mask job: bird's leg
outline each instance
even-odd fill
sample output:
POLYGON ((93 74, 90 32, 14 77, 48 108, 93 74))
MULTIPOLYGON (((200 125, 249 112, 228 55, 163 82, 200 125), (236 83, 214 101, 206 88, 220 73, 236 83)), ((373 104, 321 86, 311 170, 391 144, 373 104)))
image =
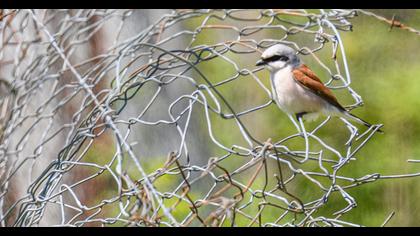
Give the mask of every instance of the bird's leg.
POLYGON ((305 158, 300 162, 302 163, 306 162, 309 158, 309 143, 308 136, 306 130, 304 126, 302 116, 307 113, 306 112, 296 113, 296 118, 297 118, 301 127, 302 133, 304 137, 305 141, 305 158))
POLYGON ((295 126, 298 132, 300 133, 301 131, 299 124, 297 123, 291 113, 290 115, 289 112, 287 115, 290 120, 295 126))

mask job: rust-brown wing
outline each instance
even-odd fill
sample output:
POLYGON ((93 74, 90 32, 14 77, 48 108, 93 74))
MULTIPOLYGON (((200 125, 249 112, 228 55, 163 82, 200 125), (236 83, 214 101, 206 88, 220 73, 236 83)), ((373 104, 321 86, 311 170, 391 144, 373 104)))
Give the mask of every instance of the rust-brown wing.
POLYGON ((329 88, 325 86, 319 78, 305 65, 301 65, 300 67, 296 68, 292 71, 294 79, 301 85, 315 94, 321 97, 332 105, 342 110, 345 110, 338 102, 336 98, 329 88))

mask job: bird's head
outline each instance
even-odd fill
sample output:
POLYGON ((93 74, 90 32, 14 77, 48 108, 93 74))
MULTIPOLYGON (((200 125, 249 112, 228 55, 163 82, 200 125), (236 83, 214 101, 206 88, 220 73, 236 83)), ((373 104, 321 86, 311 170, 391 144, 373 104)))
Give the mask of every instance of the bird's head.
POLYGON ((257 61, 256 66, 265 65, 267 69, 274 72, 285 68, 289 66, 294 68, 300 65, 300 60, 296 54, 295 50, 283 44, 277 44, 272 46, 265 50, 261 56, 261 60, 257 61))

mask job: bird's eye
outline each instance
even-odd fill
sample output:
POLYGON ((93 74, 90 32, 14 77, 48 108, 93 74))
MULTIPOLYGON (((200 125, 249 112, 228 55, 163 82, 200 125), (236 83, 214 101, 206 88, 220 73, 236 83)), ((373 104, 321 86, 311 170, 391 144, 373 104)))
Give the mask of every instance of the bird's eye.
POLYGON ((287 61, 289 58, 286 56, 279 56, 279 60, 282 61, 287 61))

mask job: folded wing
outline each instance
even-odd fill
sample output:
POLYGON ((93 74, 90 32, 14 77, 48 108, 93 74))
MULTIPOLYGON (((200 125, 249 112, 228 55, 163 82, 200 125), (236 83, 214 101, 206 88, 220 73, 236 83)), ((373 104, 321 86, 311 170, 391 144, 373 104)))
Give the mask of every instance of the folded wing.
POLYGON ((336 107, 341 110, 346 111, 346 109, 339 104, 336 98, 329 88, 324 85, 320 79, 316 76, 314 72, 309 69, 306 65, 302 64, 302 65, 296 68, 292 71, 294 79, 304 88, 307 89, 313 93, 317 95, 332 105, 336 107))

